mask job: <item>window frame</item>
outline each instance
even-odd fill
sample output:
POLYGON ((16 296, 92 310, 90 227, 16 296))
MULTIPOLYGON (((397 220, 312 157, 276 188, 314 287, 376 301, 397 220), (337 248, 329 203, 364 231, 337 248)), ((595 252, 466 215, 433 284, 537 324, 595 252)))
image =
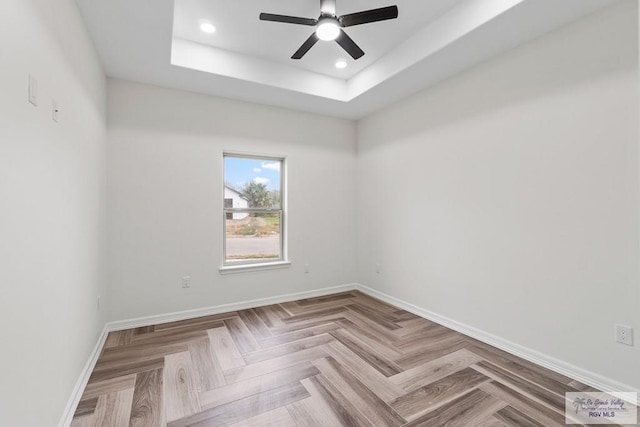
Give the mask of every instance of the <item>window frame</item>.
POLYGON ((286 156, 279 156, 249 153, 241 153, 233 151, 224 151, 222 157, 222 222, 223 226, 222 255, 222 265, 219 270, 223 274, 248 270, 281 268, 289 265, 287 250, 287 209, 286 201, 287 197, 286 190, 286 156), (226 185, 225 179, 226 173, 226 157, 256 160, 267 162, 280 162, 280 208, 227 208, 225 204, 225 196, 224 196, 226 185), (228 213, 232 216, 236 213, 261 214, 267 214, 280 213, 280 254, 279 258, 259 259, 255 259, 229 262, 227 259, 227 228, 226 223, 228 213))

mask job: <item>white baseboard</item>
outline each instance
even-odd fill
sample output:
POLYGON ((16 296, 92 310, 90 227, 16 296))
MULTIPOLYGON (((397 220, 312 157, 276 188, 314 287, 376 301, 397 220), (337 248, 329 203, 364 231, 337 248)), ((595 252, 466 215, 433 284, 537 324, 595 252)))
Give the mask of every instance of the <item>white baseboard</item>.
POLYGON ((68 427, 71 423, 77 407, 97 361, 100 355, 108 334, 107 326, 105 325, 91 353, 87 362, 83 368, 79 377, 75 385, 62 417, 58 423, 58 427, 68 427))
POLYGON ((471 326, 443 316, 381 292, 358 283, 356 289, 366 294, 458 332, 548 369, 581 382, 602 391, 608 392, 626 400, 628 396, 624 392, 638 393, 636 404, 640 404, 640 390, 628 385, 603 376, 542 353, 504 339, 471 326))
POLYGON ((357 289, 359 284, 347 284, 338 286, 276 296, 245 301, 190 310, 158 315, 149 316, 119 321, 115 321, 107 323, 107 327, 108 331, 115 331, 154 325, 229 312, 299 300, 302 299, 318 297, 357 289))

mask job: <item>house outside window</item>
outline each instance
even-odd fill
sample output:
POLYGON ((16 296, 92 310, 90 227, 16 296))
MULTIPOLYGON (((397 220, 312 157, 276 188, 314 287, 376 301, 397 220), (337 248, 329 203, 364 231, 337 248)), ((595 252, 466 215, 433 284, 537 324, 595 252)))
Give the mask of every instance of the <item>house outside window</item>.
POLYGON ((286 261, 284 227, 285 212, 284 207, 284 158, 253 156, 228 153, 224 155, 224 198, 223 202, 224 232, 224 256, 223 267, 242 266, 257 266, 286 261))
MULTIPOLYGON (((224 195, 224 205, 225 209, 233 209, 248 208, 248 200, 244 197, 240 191, 233 188, 225 184, 224 195)), ((226 211, 226 219, 231 219, 240 220, 247 217, 247 213, 238 212, 234 212, 226 211)))

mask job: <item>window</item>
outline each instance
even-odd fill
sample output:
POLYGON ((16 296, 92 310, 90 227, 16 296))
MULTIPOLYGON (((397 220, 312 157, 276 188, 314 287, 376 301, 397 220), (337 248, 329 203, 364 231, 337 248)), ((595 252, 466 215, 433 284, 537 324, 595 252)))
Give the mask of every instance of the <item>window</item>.
POLYGON ((224 161, 224 260, 223 267, 250 266, 285 261, 284 245, 284 186, 283 173, 284 159, 278 158, 224 154, 224 161))

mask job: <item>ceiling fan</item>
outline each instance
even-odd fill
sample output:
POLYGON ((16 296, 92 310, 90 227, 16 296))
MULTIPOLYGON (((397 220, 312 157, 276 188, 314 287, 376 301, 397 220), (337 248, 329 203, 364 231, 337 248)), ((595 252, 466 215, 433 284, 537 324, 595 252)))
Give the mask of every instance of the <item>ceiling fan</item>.
POLYGON ((301 59, 319 40, 328 41, 334 40, 352 57, 356 60, 364 55, 364 51, 346 34, 343 28, 385 20, 398 18, 398 6, 392 6, 375 9, 339 16, 336 15, 336 0, 320 0, 321 12, 318 19, 313 19, 266 13, 260 13, 260 20, 310 26, 317 26, 316 30, 311 35, 293 55, 291 59, 301 59))

